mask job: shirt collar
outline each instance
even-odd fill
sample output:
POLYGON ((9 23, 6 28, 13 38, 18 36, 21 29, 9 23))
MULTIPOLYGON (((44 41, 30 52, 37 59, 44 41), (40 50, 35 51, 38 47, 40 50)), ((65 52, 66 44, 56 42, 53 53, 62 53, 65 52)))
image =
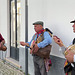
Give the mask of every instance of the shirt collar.
POLYGON ((41 34, 44 30, 44 29, 43 29, 38 32, 34 34, 36 35, 37 34, 41 34))

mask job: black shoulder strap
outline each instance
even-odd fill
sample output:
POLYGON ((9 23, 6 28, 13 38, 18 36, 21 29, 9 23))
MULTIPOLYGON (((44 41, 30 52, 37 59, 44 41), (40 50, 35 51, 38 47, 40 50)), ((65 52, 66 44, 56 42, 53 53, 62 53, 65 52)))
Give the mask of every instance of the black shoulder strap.
POLYGON ((50 29, 46 28, 45 27, 45 31, 47 31, 50 35, 52 38, 53 33, 50 29))
POLYGON ((73 40, 73 44, 75 44, 75 37, 73 40))

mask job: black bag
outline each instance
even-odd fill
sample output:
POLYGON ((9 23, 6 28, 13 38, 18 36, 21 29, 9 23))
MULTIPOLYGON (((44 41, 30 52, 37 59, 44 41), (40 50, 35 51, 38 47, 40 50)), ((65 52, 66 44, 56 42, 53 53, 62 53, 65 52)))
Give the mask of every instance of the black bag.
POLYGON ((49 57, 51 50, 52 45, 47 45, 46 47, 42 48, 41 48, 36 52, 34 52, 32 53, 43 58, 49 58, 49 57))

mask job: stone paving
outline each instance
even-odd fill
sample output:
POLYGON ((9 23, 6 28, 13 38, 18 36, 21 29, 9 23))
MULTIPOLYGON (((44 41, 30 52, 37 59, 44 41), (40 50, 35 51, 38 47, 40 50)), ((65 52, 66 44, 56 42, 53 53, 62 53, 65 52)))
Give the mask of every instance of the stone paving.
POLYGON ((25 75, 23 72, 16 68, 7 63, 4 63, 0 58, 0 75, 25 75))

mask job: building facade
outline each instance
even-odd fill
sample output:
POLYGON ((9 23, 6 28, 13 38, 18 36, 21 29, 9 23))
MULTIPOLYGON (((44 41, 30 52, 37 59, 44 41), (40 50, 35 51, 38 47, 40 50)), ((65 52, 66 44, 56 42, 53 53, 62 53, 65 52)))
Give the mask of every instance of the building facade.
MULTIPOLYGON (((75 9, 74 11, 75 3, 74 5, 75 1, 75 0, 65 0, 67 1, 63 0, 28 0, 28 41, 30 41, 30 38, 31 40, 33 34, 35 33, 34 30, 32 23, 36 21, 41 20, 44 22, 44 28, 49 28, 53 33, 53 35, 56 35, 60 37, 63 41, 66 46, 70 45, 69 44, 72 40, 74 36, 72 28, 72 24, 71 26, 70 21, 75 19, 75 9)), ((20 41, 25 41, 25 39, 26 35, 25 37, 26 32, 25 31, 26 27, 25 23, 26 15, 25 15, 26 13, 25 8, 26 10, 25 5, 25 0, 0 0, 0 32, 3 36, 5 38, 7 49, 8 50, 4 52, 0 51, 0 58, 3 59, 4 59, 12 64, 13 64, 18 67, 25 72, 25 47, 23 47, 20 45, 20 41)), ((52 65, 51 69, 48 74, 48 75, 52 74, 50 75, 66 75, 64 74, 64 70, 63 68, 65 60, 64 55, 60 52, 59 48, 60 48, 53 40, 52 44, 52 48, 51 55, 52 65), (56 73, 58 74, 55 74, 56 73)), ((33 56, 32 58, 32 56, 29 52, 29 48, 28 50, 28 71, 30 75, 34 75, 33 56)))

